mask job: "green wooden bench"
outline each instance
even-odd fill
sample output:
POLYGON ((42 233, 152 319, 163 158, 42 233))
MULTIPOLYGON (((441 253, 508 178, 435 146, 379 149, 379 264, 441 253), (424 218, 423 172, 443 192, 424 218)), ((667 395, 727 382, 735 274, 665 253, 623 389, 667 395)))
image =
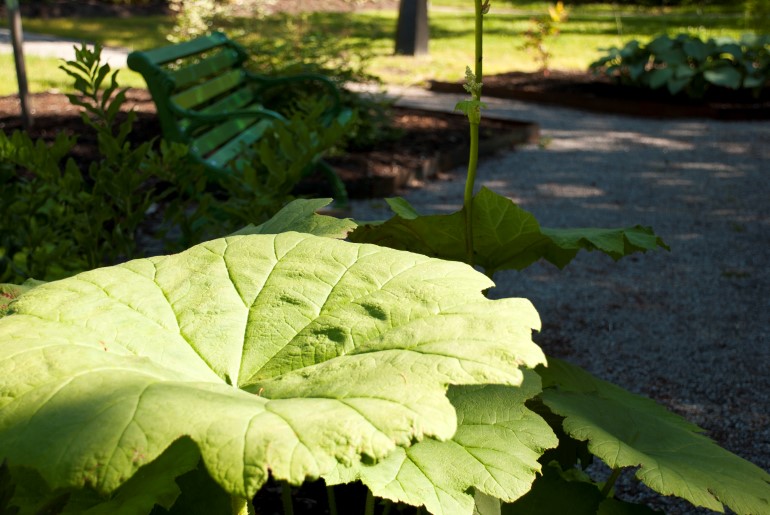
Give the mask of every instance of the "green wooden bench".
MULTIPOLYGON (((134 51, 128 57, 128 66, 143 76, 154 101, 164 138, 169 141, 187 144, 192 157, 214 174, 238 172, 246 157, 246 150, 260 140, 276 120, 287 121, 285 117, 265 103, 269 102, 271 93, 303 83, 313 86, 331 102, 323 118, 329 121, 344 114, 340 106, 340 94, 334 83, 324 76, 316 74, 298 74, 282 77, 271 77, 250 72, 243 67, 248 55, 244 48, 221 33, 216 32, 193 40, 146 51, 134 51)), ((347 202, 346 189, 334 169, 320 160, 317 164, 331 184, 336 203, 343 204, 347 202)))

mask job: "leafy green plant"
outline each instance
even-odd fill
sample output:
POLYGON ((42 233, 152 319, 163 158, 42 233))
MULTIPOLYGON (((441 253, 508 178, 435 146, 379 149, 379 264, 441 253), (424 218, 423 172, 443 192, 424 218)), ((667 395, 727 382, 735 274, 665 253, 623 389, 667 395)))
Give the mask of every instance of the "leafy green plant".
POLYGON ((552 40, 559 36, 562 25, 569 19, 569 13, 561 0, 555 4, 548 7, 548 16, 533 17, 530 21, 530 26, 524 34, 524 42, 521 47, 524 50, 528 50, 533 53, 542 73, 548 75, 550 67, 550 62, 552 55, 549 45, 552 40))
POLYGON ((84 169, 68 156, 77 139, 60 134, 50 146, 21 132, 8 136, 0 132, 0 229, 0 281, 18 282, 27 278, 58 279, 88 269, 138 257, 148 252, 179 251, 204 239, 207 235, 231 232, 249 223, 266 220, 291 198, 291 192, 308 168, 318 161, 319 155, 338 141, 353 122, 349 111, 330 121, 321 119, 322 104, 307 99, 293 106, 292 120, 272 124, 266 137, 250 151, 241 164, 241 172, 212 183, 201 167, 188 160, 186 146, 148 140, 136 144, 129 140, 136 113, 120 113, 127 92, 118 85, 117 72, 101 62, 101 47, 91 50, 84 46, 76 49, 76 58, 61 67, 71 77, 78 94, 67 95, 72 103, 83 108, 82 119, 96 133, 100 156, 84 169))
POLYGON ((224 9, 222 2, 215 0, 169 0, 168 4, 171 11, 175 13, 174 25, 171 31, 167 36, 168 40, 175 43, 188 40, 205 34, 213 29, 217 17, 223 15, 224 9))
POLYGON ((562 267, 581 249, 599 250, 615 257, 665 246, 650 229, 545 229, 510 200, 485 189, 474 194, 481 100, 483 16, 487 9, 476 0, 477 61, 466 86, 472 98, 459 104, 470 120, 472 146, 463 210, 443 217, 422 217, 401 198, 389 201, 396 216, 382 224, 361 224, 314 214, 329 201, 295 201, 262 225, 247 227, 232 236, 203 243, 177 255, 136 260, 35 287, 16 298, 0 323, 0 451, 15 489, 9 504, 31 512, 188 513, 196 498, 205 499, 207 513, 253 513, 252 497, 271 477, 283 483, 285 513, 292 513, 290 487, 321 476, 328 485, 360 482, 371 490, 363 510, 368 515, 376 512, 375 496, 442 514, 530 513, 550 500, 577 499, 568 513, 646 512, 612 498, 612 484, 621 468, 638 466, 637 478, 664 495, 679 495, 696 505, 748 514, 770 512, 770 474, 716 446, 689 423, 647 400, 598 379, 570 364, 546 357, 530 339, 540 322, 530 302, 522 299, 489 300, 483 293, 495 285, 488 276, 544 258, 562 267), (610 481, 600 486, 581 468, 593 455, 614 469, 610 481), (363 243, 364 239, 422 253, 363 243))
POLYGON ((76 51, 76 59, 61 67, 75 79, 75 86, 81 95, 69 95, 71 102, 84 108, 83 119, 96 133, 101 158, 94 161, 85 170, 68 156, 77 139, 60 134, 49 147, 42 141, 33 141, 26 133, 0 134, 0 228, 0 280, 22 281, 27 278, 58 279, 83 270, 136 257, 143 252, 141 237, 160 237, 171 225, 180 229, 173 236, 187 246, 200 239, 199 212, 191 212, 180 207, 194 194, 200 205, 206 204, 200 187, 204 172, 187 161, 186 149, 178 145, 162 144, 155 149, 150 141, 135 146, 128 141, 134 118, 133 112, 118 125, 120 106, 125 100, 125 91, 119 89, 115 72, 99 64, 100 48, 90 51, 84 46, 76 51), (153 225, 149 213, 162 202, 168 207, 166 222, 153 225))
POLYGON ((680 34, 672 38, 666 35, 659 36, 645 45, 636 40, 629 41, 623 48, 611 47, 607 54, 590 65, 593 72, 606 75, 622 83, 652 89, 665 87, 672 96, 681 92, 692 98, 703 98, 713 87, 750 90, 757 97, 770 81, 770 36, 745 35, 739 40, 725 37, 709 39, 705 42, 696 36, 680 34))
MULTIPOLYGON (((49 340, 59 368, 41 374, 3 402, 0 451, 13 471, 23 466, 38 471, 40 477, 17 475, 24 491, 49 487, 52 495, 82 485, 89 490, 73 492, 68 503, 88 503, 107 495, 117 511, 137 503, 150 510, 161 490, 178 490, 173 478, 195 467, 200 455, 211 477, 242 505, 253 496, 269 475, 295 484, 342 467, 354 470, 362 454, 376 461, 418 438, 452 438, 458 417, 445 393, 447 384, 520 384, 525 379, 519 367, 543 363, 542 353, 529 337, 539 320, 530 303, 520 299, 489 301, 481 294, 492 282, 467 266, 374 246, 348 243, 306 234, 286 233, 275 235, 241 235, 205 243, 179 255, 138 260, 34 288, 12 304, 13 314, 2 319, 2 366, 15 367, 32 357, 23 349, 39 348, 28 324, 41 315, 56 338, 49 340), (49 450, 60 447, 67 456, 52 465, 35 438, 49 438, 49 450), (133 483, 155 484, 148 498, 133 498, 124 493, 133 483), (55 436, 48 433, 45 412, 64 415, 55 436), (19 431, 36 411, 43 425, 19 431), (41 388, 60 391, 54 398, 41 398, 32 393, 41 388), (77 449, 67 444, 84 431, 90 434, 77 449), (116 430, 125 452, 113 453, 116 430), (122 393, 102 385, 111 376, 122 393), (124 330, 114 331, 115 319, 125 320, 124 330), (85 372, 82 380, 72 381, 72 374, 85 372), (155 459, 168 461, 159 471, 155 459)), ((9 390, 20 374, 3 374, 3 393, 9 390)), ((455 394, 473 405, 473 389, 455 394)), ((341 221, 330 228, 335 234, 350 228, 341 221)), ((536 467, 534 452, 528 467, 536 467)))
MULTIPOLYGON (((636 477, 658 493, 683 497, 693 504, 721 511, 724 503, 737 513, 761 513, 770 510, 770 474, 722 449, 700 434, 699 429, 650 401, 599 380, 575 366, 548 357, 548 366, 536 369, 543 381, 543 391, 527 403, 550 424, 560 443, 555 451, 543 453, 541 461, 547 472, 532 485, 532 494, 510 504, 509 499, 520 497, 509 490, 504 494, 480 490, 505 502, 487 513, 507 513, 560 512, 597 514, 630 509, 613 497, 612 488, 623 468, 638 467, 636 477), (593 454, 614 470, 608 482, 600 485, 583 471, 593 454), (576 490, 583 507, 579 513, 574 502, 555 508, 551 503, 576 490), (554 473, 553 459, 559 459, 554 473)), ((523 268, 542 258, 562 268, 582 249, 601 251, 616 259, 631 253, 668 247, 648 228, 638 226, 620 229, 562 229, 542 228, 534 217, 506 198, 484 188, 474 195, 478 147, 478 128, 482 108, 482 30, 486 4, 476 1, 476 67, 466 72, 466 89, 472 97, 456 106, 470 118, 471 152, 462 211, 446 215, 422 216, 401 198, 388 201, 396 216, 383 223, 359 226, 348 238, 353 241, 369 242, 474 265, 491 277, 500 270, 523 268)), ((377 494, 393 499, 393 483, 378 484, 380 474, 392 482, 394 476, 383 469, 385 462, 371 466, 378 472, 362 472, 357 476, 377 494)), ((447 502, 429 509, 432 513, 471 513, 447 502)), ((407 492, 395 496, 396 500, 419 505, 407 492)), ((446 483, 436 481, 438 491, 450 491, 446 483)), ((636 512, 644 513, 642 507, 633 507, 636 512)), ((422 444, 407 449, 407 455, 422 444)), ((421 465, 430 461, 422 458, 421 465)))
MULTIPOLYGON (((379 79, 365 71, 373 52, 362 42, 347 41, 340 38, 328 38, 328 32, 315 26, 309 13, 293 15, 277 14, 270 17, 275 25, 286 27, 274 37, 259 39, 250 45, 250 66, 255 72, 273 75, 290 75, 294 73, 312 73, 324 75, 334 81, 339 87, 342 106, 355 114, 353 119, 335 146, 340 150, 348 148, 365 148, 382 141, 395 138, 398 134, 393 128, 390 120, 392 102, 382 96, 352 92, 345 86, 350 83, 362 83, 379 84, 379 79)), ((291 98, 296 98, 297 91, 293 89, 291 98)))
MULTIPOLYGON (((265 135, 245 153, 238 167, 238 173, 222 177, 216 182, 226 191, 226 197, 215 209, 221 213, 221 231, 233 231, 249 223, 263 221, 292 199, 292 192, 303 178, 308 175, 308 169, 317 169, 328 166, 321 159, 324 153, 336 145, 355 122, 355 115, 347 109, 328 122, 323 120, 324 106, 322 102, 300 102, 300 107, 288 121, 272 121, 265 135)), ((328 175, 333 179, 340 180, 333 174, 328 175)), ((337 199, 344 203, 348 199, 337 199)))

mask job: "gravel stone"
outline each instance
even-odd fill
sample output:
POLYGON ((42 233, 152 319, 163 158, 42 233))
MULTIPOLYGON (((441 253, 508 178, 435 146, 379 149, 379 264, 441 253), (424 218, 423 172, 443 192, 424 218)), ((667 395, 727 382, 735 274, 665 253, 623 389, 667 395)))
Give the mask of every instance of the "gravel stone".
MULTIPOLYGON (((497 274, 494 297, 522 296, 534 301, 543 321, 543 330, 534 337, 549 354, 568 359, 606 380, 652 398, 696 424, 722 446, 770 472, 770 178, 770 124, 766 122, 728 122, 700 119, 640 119, 489 99, 486 115, 532 121, 541 125, 541 143, 484 160, 479 167, 477 184, 504 194, 535 214, 544 227, 624 227, 638 224, 650 226, 669 244, 672 250, 639 254, 614 262, 603 254, 583 252, 562 271, 541 262, 523 271, 497 274)), ((423 213, 453 211, 461 205, 465 170, 456 169, 442 180, 429 182, 402 195, 423 213)), ((399 105, 451 110, 458 97, 401 89, 399 105)), ((388 217, 385 205, 377 200, 353 202, 353 218, 368 220, 388 217)), ((658 499, 653 505, 672 514, 711 513, 682 502, 658 499)), ((657 495, 632 487, 629 496, 649 500, 657 495)), ((632 484, 629 473, 619 488, 632 484)))

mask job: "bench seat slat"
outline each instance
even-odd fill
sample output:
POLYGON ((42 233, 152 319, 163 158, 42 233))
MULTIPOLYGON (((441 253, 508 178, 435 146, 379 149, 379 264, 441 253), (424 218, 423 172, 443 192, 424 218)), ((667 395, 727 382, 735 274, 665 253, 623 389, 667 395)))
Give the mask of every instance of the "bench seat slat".
POLYGON ((211 155, 206 160, 207 164, 219 167, 224 167, 228 163, 242 154, 244 146, 250 146, 261 138, 266 130, 271 126, 271 120, 263 120, 250 127, 211 155))
POLYGON ((204 132, 194 137, 191 147, 194 151, 203 156, 207 155, 216 149, 229 141, 256 123, 262 117, 255 117, 253 118, 239 118, 230 120, 204 132))
MULTIPOLYGON (((253 89, 247 85, 238 89, 232 93, 199 111, 204 114, 221 113, 225 113, 243 109, 254 100, 253 89)), ((252 108, 256 107, 261 109, 261 103, 248 106, 252 108)))
POLYGON ((170 74, 177 89, 183 89, 205 78, 217 75, 226 70, 233 68, 239 61, 240 57, 237 52, 231 49, 225 49, 213 55, 205 58, 198 62, 172 72, 170 74))
POLYGON ((184 109, 193 109, 212 100, 221 95, 242 85, 245 81, 245 74, 243 70, 239 69, 233 69, 211 80, 199 85, 188 89, 171 97, 171 101, 178 106, 184 109))
MULTIPOLYGON (((254 100, 252 88, 245 86, 241 88, 199 111, 202 114, 212 114, 229 113, 236 110, 247 110, 253 108, 258 109, 263 107, 261 103, 255 103, 248 105, 254 100)), ((186 134, 192 123, 190 119, 180 119, 178 123, 179 126, 186 134)))

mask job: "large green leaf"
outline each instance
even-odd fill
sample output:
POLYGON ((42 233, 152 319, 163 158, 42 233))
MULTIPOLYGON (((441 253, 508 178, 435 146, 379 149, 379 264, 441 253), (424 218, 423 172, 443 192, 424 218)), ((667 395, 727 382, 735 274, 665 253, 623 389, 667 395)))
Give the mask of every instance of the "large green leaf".
MULTIPOLYGON (((562 269, 582 250, 600 250, 616 260, 628 254, 669 247, 649 229, 641 226, 611 229, 591 228, 558 229, 542 228, 532 214, 522 209, 511 200, 483 187, 473 200, 474 260, 490 275, 499 270, 510 269, 520 270, 543 258, 562 269)), ((382 224, 359 226, 349 237, 351 241, 372 243, 402 250, 406 250, 444 259, 466 261, 464 218, 463 210, 447 215, 414 216, 415 211, 403 199, 390 203, 397 215, 382 224)))
POLYGON ((572 260, 579 250, 598 250, 616 260, 636 252, 644 252, 658 248, 669 249, 660 237, 656 236, 651 228, 637 225, 632 227, 611 229, 597 228, 579 228, 573 229, 543 228, 541 232, 551 240, 545 250, 545 259, 562 269, 572 260))
POLYGON ((463 226, 463 215, 462 211, 446 215, 431 215, 413 216, 414 210, 405 200, 399 198, 397 202, 391 202, 391 206, 398 215, 384 222, 372 224, 361 223, 348 237, 349 242, 369 243, 400 250, 405 250, 428 256, 457 261, 465 261, 465 236, 463 226))
POLYGON ((540 469, 538 460, 544 449, 555 447, 558 441, 548 425, 543 419, 525 407, 525 401, 540 392, 540 380, 534 372, 529 372, 519 388, 500 386, 463 386, 450 388, 449 397, 457 411, 458 419, 457 431, 452 439, 442 442, 428 438, 408 448, 400 448, 376 465, 360 465, 328 477, 329 483, 346 482, 359 479, 377 496, 418 506, 424 504, 430 513, 445 515, 472 515, 474 508, 473 489, 505 501, 513 501, 527 492, 540 469))
POLYGON ((272 234, 293 231, 334 238, 344 238, 357 226, 351 219, 339 219, 335 217, 319 214, 317 212, 332 203, 332 199, 296 199, 286 205, 269 220, 257 226, 249 225, 238 231, 233 235, 272 234))
POLYGON ((424 437, 451 438, 456 430, 456 414, 446 395, 447 384, 520 384, 522 367, 545 361, 541 351, 531 340, 531 330, 540 324, 535 310, 526 299, 487 300, 481 292, 493 283, 467 266, 383 248, 294 233, 236 236, 207 242, 177 255, 137 260, 40 286, 15 301, 15 313, 0 320, 0 460, 37 470, 52 489, 88 485, 104 496, 114 491, 179 438, 187 436, 196 443, 210 476, 231 495, 250 498, 271 474, 296 484, 334 469, 340 463, 355 463, 363 455, 379 460, 398 447, 424 437))
POLYGON ((700 433, 700 429, 647 398, 639 396, 596 378, 579 368, 564 362, 549 358, 549 367, 537 369, 543 378, 545 389, 541 395, 543 402, 556 413, 564 417, 564 430, 574 438, 588 441, 589 450, 613 468, 626 467, 639 467, 635 475, 651 488, 662 494, 679 496, 696 505, 719 511, 723 511, 723 504, 740 514, 770 513, 770 474, 720 447, 700 433))
POLYGON ((28 279, 21 285, 2 283, 0 283, 0 319, 10 313, 10 307, 11 303, 24 293, 45 282, 32 279, 28 279))

